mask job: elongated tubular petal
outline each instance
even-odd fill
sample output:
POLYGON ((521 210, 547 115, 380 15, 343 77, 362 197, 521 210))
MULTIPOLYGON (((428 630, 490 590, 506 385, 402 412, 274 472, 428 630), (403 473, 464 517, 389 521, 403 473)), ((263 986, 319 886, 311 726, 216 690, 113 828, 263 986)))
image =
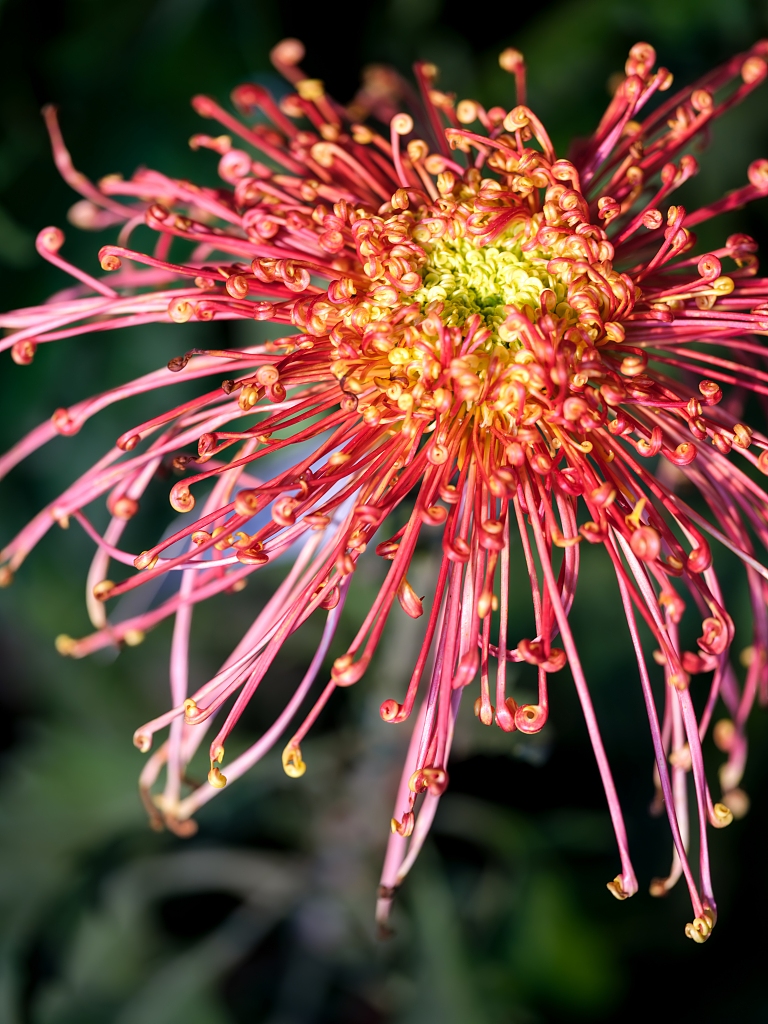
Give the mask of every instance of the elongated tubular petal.
MULTIPOLYGON (((559 625, 569 663, 590 736, 607 800, 620 855, 622 868, 621 879, 622 890, 627 896, 637 892, 637 883, 629 856, 626 832, 614 783, 603 745, 588 688, 566 616, 557 589, 551 565, 548 558, 540 524, 536 514, 531 514, 531 521, 545 579, 552 602, 554 613, 559 625)), ((523 487, 527 503, 530 509, 535 507, 530 482, 526 480, 523 487)))
MULTIPOLYGON (((677 803, 670 780, 666 754, 663 745, 656 706, 638 632, 631 600, 622 573, 617 570, 616 575, 623 605, 637 661, 646 709, 648 716, 657 768, 659 773, 666 811, 673 837, 674 847, 687 883, 695 917, 701 916, 704 908, 687 859, 686 848, 687 838, 683 836, 676 812, 677 803)), ((626 553, 628 546, 620 534, 614 534, 626 553)))
POLYGON ((122 218, 132 214, 132 209, 109 199, 87 179, 85 175, 75 169, 69 152, 64 143, 58 122, 57 110, 55 106, 48 104, 42 110, 50 139, 55 163, 64 180, 76 191, 99 206, 111 211, 122 218))
MULTIPOLYGON (((442 794, 435 794, 427 792, 415 821, 414 829, 408 843, 407 852, 398 869, 395 877, 394 886, 400 886, 415 863, 432 826, 442 794)), ((448 759, 453 736, 453 729, 463 692, 462 688, 453 692, 451 699, 450 729, 445 749, 444 760, 448 759)))
MULTIPOLYGON (((388 838, 385 856, 382 870, 376 907, 376 921, 381 927, 386 924, 397 884, 398 874, 407 853, 408 839, 396 830, 392 829, 388 838)), ((401 821, 410 808, 413 795, 409 787, 409 781, 418 763, 417 753, 423 731, 429 696, 425 695, 415 720, 403 766, 394 803, 393 820, 401 821)))
MULTIPOLYGON (((707 828, 710 818, 709 809, 712 805, 706 780, 698 730, 698 724, 689 691, 687 687, 677 692, 691 756, 697 800, 700 830, 700 879, 703 898, 706 905, 715 908, 710 871, 707 832, 707 828)), ((640 564, 620 535, 618 538, 632 572, 660 629, 664 628, 654 594, 640 564)))

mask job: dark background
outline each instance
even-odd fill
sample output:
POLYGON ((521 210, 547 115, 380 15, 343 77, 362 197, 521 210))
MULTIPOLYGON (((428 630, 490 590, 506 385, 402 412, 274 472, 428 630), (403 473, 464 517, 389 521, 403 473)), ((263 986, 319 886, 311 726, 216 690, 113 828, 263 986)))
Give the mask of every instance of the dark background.
MULTIPOLYGON (((599 781, 567 672, 554 684, 552 723, 543 735, 525 742, 479 726, 470 714, 459 726, 450 784, 429 845, 398 899, 393 939, 377 942, 372 921, 374 895, 404 733, 379 722, 378 703, 400 693, 414 638, 398 620, 386 638, 378 666, 324 714, 304 753, 310 769, 299 784, 283 776, 277 752, 201 812, 199 835, 187 841, 149 831, 134 788, 142 760, 129 741, 134 727, 166 707, 167 627, 114 660, 63 661, 52 650, 55 634, 87 632, 82 596, 90 544, 75 528, 50 533, 0 600, 0 745, 0 1020, 15 1024, 302 1024, 608 1022, 645 1017, 766 1021, 763 926, 768 910, 764 867, 768 798, 767 713, 757 710, 751 728, 752 752, 744 784, 753 799, 749 816, 711 837, 720 920, 711 941, 699 948, 682 935, 691 912, 682 885, 663 901, 647 895, 649 878, 666 872, 672 850, 665 823, 646 813, 652 793, 651 746, 631 652, 605 559, 588 549, 573 617, 624 804, 641 889, 620 905, 604 889, 619 867, 599 781)), ((185 146, 192 132, 212 130, 189 109, 189 96, 206 91, 225 102, 232 87, 249 77, 281 88, 268 63, 268 49, 283 36, 296 35, 307 43, 306 70, 344 102, 353 96, 363 64, 386 60, 405 70, 416 56, 434 60, 442 69, 441 87, 490 103, 511 101, 511 81, 498 69, 497 52, 513 44, 528 58, 531 103, 563 152, 570 137, 589 134, 609 98, 607 83, 638 38, 651 42, 682 83, 768 31, 766 5, 739 0, 650 0, 641 4, 600 0, 504 5, 504 15, 456 0, 390 0, 379 5, 266 3, 254 0, 64 0, 52 6, 5 0, 0 15, 0 309, 38 302, 66 281, 35 255, 34 235, 49 222, 63 226, 73 196, 53 168, 38 108, 55 101, 76 164, 92 177, 145 165, 213 184, 215 159, 185 146)), ((194 344, 243 344, 248 328, 214 324, 123 332, 45 346, 30 368, 2 359, 0 417, 4 449, 58 407, 158 366, 194 344)), ((103 413, 75 440, 60 439, 15 471, 0 496, 5 539, 152 406, 149 400, 103 413)), ((768 94, 764 88, 713 130, 700 175, 682 200, 695 205, 743 183, 748 161, 768 154, 768 94)), ((199 681, 226 655, 268 592, 268 577, 242 594, 220 598, 196 613, 192 676, 199 681)), ((262 702, 243 722, 242 743, 266 725, 272 704, 301 672, 317 635, 310 627, 284 655, 262 702)), ((736 565, 720 557, 723 585, 740 628, 735 650, 749 643, 746 591, 736 565)), ((707 230, 701 244, 714 246, 732 230, 747 230, 766 240, 766 201, 707 230)), ((104 240, 69 228, 66 255, 93 272, 104 240)), ((164 530, 170 520, 164 483, 150 499, 134 537, 164 530)), ((434 557, 427 548, 419 554, 414 586, 429 579, 434 557)), ((359 599, 368 600, 379 579, 373 567, 360 573, 359 599)), ((712 782, 722 755, 707 746, 712 782)))

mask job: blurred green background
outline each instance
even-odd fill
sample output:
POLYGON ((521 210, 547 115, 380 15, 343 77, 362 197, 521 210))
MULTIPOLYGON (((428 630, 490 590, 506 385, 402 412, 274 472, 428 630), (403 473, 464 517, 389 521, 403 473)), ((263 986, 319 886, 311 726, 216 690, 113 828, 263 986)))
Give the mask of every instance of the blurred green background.
MULTIPOLYGON (((0 600, 0 1020, 9 1024, 411 1024, 490 1024, 696 1018, 768 1020, 762 929, 768 910, 764 869, 768 800, 767 713, 755 713, 745 786, 752 798, 751 814, 711 839, 720 921, 711 942, 697 948, 682 935, 690 910, 682 886, 662 901, 647 895, 649 878, 666 873, 671 852, 666 823, 647 814, 652 788, 650 740, 628 637, 605 558, 588 548, 573 616, 624 804, 641 890, 620 905, 604 889, 618 865, 599 781, 567 672, 555 679, 551 726, 532 741, 482 728, 469 713, 459 726, 450 783, 430 842, 396 903, 394 938, 378 942, 372 920, 375 890, 405 733, 378 720, 379 701, 401 693, 416 637, 397 616, 374 672, 335 700, 304 751, 310 769, 300 783, 284 777, 277 752, 202 811, 198 836, 185 841, 149 830, 135 790, 142 757, 130 744, 133 728, 166 707, 167 626, 115 659, 61 660, 52 649, 55 634, 87 632, 82 596, 91 543, 74 528, 49 534, 0 600)), ((768 33, 768 4, 740 0, 647 0, 643 3, 589 0, 506 6, 503 16, 456 0, 391 0, 373 7, 344 1, 310 8, 252 0, 65 0, 49 6, 6 0, 0 12, 0 309, 35 303, 66 282, 34 254, 34 235, 45 224, 62 225, 74 197, 54 170, 38 110, 55 101, 75 163, 93 178, 143 164, 213 184, 215 159, 185 146, 192 132, 211 130, 188 107, 191 94, 206 91, 225 101, 233 86, 250 78, 280 87, 268 64, 268 50, 286 34, 307 42, 306 68, 344 102, 352 98, 362 65, 381 60, 405 69, 418 56, 441 65, 441 87, 488 102, 509 103, 512 85, 495 60, 507 44, 522 49, 529 63, 530 101, 562 150, 572 136, 589 134, 609 98, 607 84, 637 39, 650 41, 681 82, 768 33)), ((214 323, 99 336, 43 347, 32 367, 16 367, 5 355, 0 376, 3 449, 57 408, 152 368, 190 347, 243 344, 247 327, 214 323)), ((2 538, 6 538, 152 406, 148 399, 103 413, 75 439, 59 439, 16 471, 1 492, 2 538)), ((717 126, 683 202, 695 204, 744 183, 747 162, 768 153, 768 94, 764 88, 717 126)), ((195 616, 193 682, 215 670, 270 591, 264 572, 241 595, 220 597, 195 616)), ((262 702, 242 722, 241 743, 264 727, 282 689, 303 671, 317 633, 308 628, 281 658, 262 702)), ((728 558, 717 560, 738 626, 737 649, 750 643, 744 579, 728 558)), ((708 228, 704 247, 739 228, 768 243, 768 202, 708 228)), ((156 534, 168 525, 167 484, 160 482, 131 538, 156 534)), ((66 255, 91 271, 107 234, 94 236, 67 227, 66 255)), ((428 588, 434 554, 421 551, 413 585, 428 588)), ((367 601, 379 578, 373 565, 359 573, 358 596, 367 601)), ((712 782, 722 754, 707 746, 712 782)))

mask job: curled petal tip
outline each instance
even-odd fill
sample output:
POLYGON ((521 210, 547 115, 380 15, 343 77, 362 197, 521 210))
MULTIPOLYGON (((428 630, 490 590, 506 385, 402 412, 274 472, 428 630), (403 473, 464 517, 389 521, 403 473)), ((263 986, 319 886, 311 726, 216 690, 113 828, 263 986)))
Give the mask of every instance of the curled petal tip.
POLYGON ((710 936, 714 927, 715 920, 713 915, 705 910, 701 916, 697 916, 691 923, 686 924, 685 929, 685 935, 696 943, 701 944, 705 942, 710 936))
POLYGON ((74 655, 77 648, 77 641, 67 634, 59 634, 55 640, 55 648, 60 655, 69 657, 74 655))
POLYGON ((618 875, 610 882, 606 884, 608 891, 618 900, 623 901, 635 894, 637 890, 637 883, 632 879, 629 883, 622 875, 618 875))
POLYGON ((210 770, 207 777, 210 785, 215 788, 220 789, 226 787, 227 780, 218 767, 214 765, 210 770))
POLYGON ((282 755, 282 762, 285 773, 292 778, 300 778, 306 772, 306 765, 302 758, 300 746, 292 741, 285 748, 282 755))

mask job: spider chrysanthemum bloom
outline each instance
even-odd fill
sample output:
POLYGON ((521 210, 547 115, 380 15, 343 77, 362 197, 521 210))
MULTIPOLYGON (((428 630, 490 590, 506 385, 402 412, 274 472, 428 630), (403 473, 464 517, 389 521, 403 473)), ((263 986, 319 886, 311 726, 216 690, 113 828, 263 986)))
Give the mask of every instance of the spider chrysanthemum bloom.
POLYGON ((673 82, 647 43, 632 48, 624 77, 594 135, 568 159, 558 158, 542 123, 526 105, 523 57, 507 49, 500 63, 515 76, 518 105, 509 111, 437 92, 433 66, 417 65, 418 94, 389 69, 372 69, 350 109, 341 107, 299 69, 302 45, 289 39, 273 51, 274 63, 296 89, 278 103, 257 84, 236 88, 232 99, 250 125, 203 96, 193 100, 197 112, 222 124, 228 135, 193 137, 192 146, 218 152, 223 188, 199 187, 146 169, 94 185, 74 169, 51 109, 46 114, 57 165, 82 196, 72 218, 85 228, 123 223, 118 242, 99 253, 105 277, 94 278, 61 258, 62 233, 52 227, 39 234, 38 251, 80 282, 43 305, 2 316, 14 360, 29 363, 39 343, 151 322, 249 318, 284 325, 284 338, 238 350, 193 350, 130 384, 58 412, 3 458, 2 472, 58 433, 72 435, 96 411, 127 396, 212 376, 215 387, 125 432, 97 464, 40 513, 3 551, 5 583, 51 525, 76 519, 98 545, 88 578, 88 609, 96 631, 83 639, 58 638, 59 651, 78 658, 106 645, 133 644, 165 617, 175 616, 170 669, 172 709, 136 731, 136 745, 149 752, 155 732, 170 729, 142 772, 141 789, 154 823, 189 833, 195 811, 288 735, 282 763, 291 777, 304 774, 301 741, 335 690, 361 680, 395 604, 425 623, 420 654, 401 696, 381 706, 384 722, 416 721, 395 804, 379 899, 380 921, 421 846, 444 790, 455 716, 466 687, 481 723, 532 734, 546 725, 550 675, 569 669, 581 703, 616 833, 622 869, 608 888, 621 900, 637 891, 619 803, 568 617, 578 579, 580 543, 601 545, 613 568, 637 661, 656 763, 657 804, 666 810, 675 846, 671 872, 651 885, 658 896, 684 875, 694 910, 686 933, 700 943, 710 934, 715 916, 706 834, 744 810, 745 721, 757 695, 768 697, 766 571, 753 549, 768 542, 767 439, 739 420, 744 394, 768 395, 762 336, 768 331, 768 281, 758 277, 753 239, 733 234, 718 251, 694 255, 696 224, 768 193, 768 160, 749 167, 749 183, 713 205, 689 212, 668 197, 698 169, 689 143, 765 78, 768 43, 758 44, 670 98, 658 98, 673 82), (195 605, 243 580, 291 551, 284 581, 216 675, 190 695, 186 651, 195 605), (221 770, 227 739, 285 641, 314 614, 327 616, 323 638, 306 675, 266 734, 221 770), (350 648, 339 656, 304 720, 297 719, 328 654, 357 563, 392 512, 402 504, 406 524, 374 549, 391 567, 350 648), (170 490, 173 509, 189 513, 202 490, 200 516, 137 555, 120 548, 120 537, 152 478, 169 461, 184 475, 170 490), (728 659, 734 632, 714 570, 707 535, 740 556, 748 576, 755 627, 746 679, 741 685, 728 659), (181 583, 149 609, 119 622, 106 619, 105 602, 174 570, 181 583), (426 609, 408 581, 409 564, 424 534, 441 539, 439 567, 426 609), (723 803, 712 802, 700 746, 720 698, 731 716, 715 726, 715 741, 729 756, 720 771, 723 803), (507 666, 521 661, 537 667, 538 702, 518 705, 508 688, 507 666), (530 588, 537 635, 522 637, 508 617, 510 586, 530 588), (208 783, 190 790, 184 771, 214 721, 208 783), (689 864, 688 772, 693 775, 699 835, 698 877, 689 864), (104 495, 112 519, 101 536, 83 509, 104 495), (696 651, 682 647, 678 626, 685 615, 702 622, 696 651), (128 247, 140 223, 158 232, 151 255, 128 247), (692 484, 709 510, 706 518, 675 492, 679 479, 692 484), (259 460, 279 451, 283 469, 263 480, 259 460), (510 548, 520 549, 528 574, 510 580, 510 548), (138 570, 116 584, 107 578, 112 560, 138 570), (652 688, 651 672, 665 676, 662 709, 652 688), (640 621, 654 637, 654 651, 643 651, 640 621))

